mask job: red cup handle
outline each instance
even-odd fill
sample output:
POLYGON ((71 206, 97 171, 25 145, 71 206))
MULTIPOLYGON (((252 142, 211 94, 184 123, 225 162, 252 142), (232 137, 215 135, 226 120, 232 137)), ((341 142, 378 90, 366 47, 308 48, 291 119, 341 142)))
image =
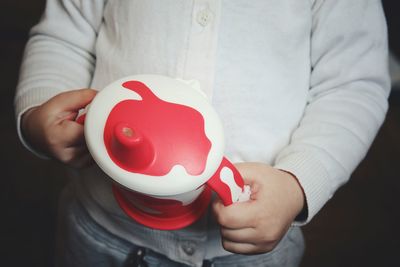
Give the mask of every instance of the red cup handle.
POLYGON ((79 112, 75 120, 78 123, 84 125, 84 123, 86 116, 87 111, 90 104, 88 105, 84 108, 80 110, 79 111, 79 112))
POLYGON ((225 206, 230 205, 236 202, 241 202, 246 201, 250 199, 250 190, 249 186, 244 184, 243 178, 236 168, 229 160, 224 157, 218 169, 214 175, 207 181, 207 185, 213 190, 217 193, 220 198, 225 206))

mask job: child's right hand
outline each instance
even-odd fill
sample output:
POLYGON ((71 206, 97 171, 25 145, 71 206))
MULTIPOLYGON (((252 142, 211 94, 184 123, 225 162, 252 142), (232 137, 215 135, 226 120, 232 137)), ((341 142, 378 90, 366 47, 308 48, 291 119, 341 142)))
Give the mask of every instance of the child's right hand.
POLYGON ((95 96, 97 91, 90 89, 81 89, 65 92, 57 95, 40 106, 31 109, 24 113, 21 124, 22 133, 30 145, 35 149, 72 167, 81 168, 92 164, 92 159, 87 149, 84 137, 84 131, 83 126, 75 121, 77 115, 80 110, 90 103, 95 96))

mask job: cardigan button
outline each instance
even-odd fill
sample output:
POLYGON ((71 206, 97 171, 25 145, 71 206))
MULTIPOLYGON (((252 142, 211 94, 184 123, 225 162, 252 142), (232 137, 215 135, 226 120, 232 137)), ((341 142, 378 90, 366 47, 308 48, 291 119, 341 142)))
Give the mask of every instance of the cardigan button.
POLYGON ((200 25, 204 27, 208 25, 212 19, 213 15, 213 13, 208 9, 203 9, 197 13, 197 21, 200 25))

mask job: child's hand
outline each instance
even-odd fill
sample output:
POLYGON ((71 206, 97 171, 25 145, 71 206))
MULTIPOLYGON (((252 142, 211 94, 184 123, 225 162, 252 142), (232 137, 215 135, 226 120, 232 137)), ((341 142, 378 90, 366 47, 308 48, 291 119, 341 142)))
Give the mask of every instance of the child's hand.
POLYGON ((304 197, 303 192, 295 177, 290 174, 261 163, 243 163, 235 165, 242 175, 245 183, 250 185, 252 194, 250 200, 246 202, 238 203, 225 207, 220 200, 216 200, 213 205, 214 212, 218 221, 221 226, 221 233, 223 246, 226 250, 234 253, 247 254, 254 254, 267 252, 273 249, 284 235, 297 215, 301 212, 304 204, 304 197))
POLYGON ((86 166, 90 164, 92 160, 85 143, 83 126, 75 121, 78 111, 90 103, 96 94, 96 91, 91 89, 82 89, 62 93, 52 98, 40 106, 31 109, 23 115, 21 125, 23 134, 29 143, 36 149, 70 166, 78 168, 86 166))

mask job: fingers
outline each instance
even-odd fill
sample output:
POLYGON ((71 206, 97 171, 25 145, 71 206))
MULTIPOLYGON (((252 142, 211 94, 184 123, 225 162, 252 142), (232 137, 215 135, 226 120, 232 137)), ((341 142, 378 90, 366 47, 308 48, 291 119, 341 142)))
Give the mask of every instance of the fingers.
POLYGON ((275 248, 276 244, 270 243, 266 243, 261 246, 258 244, 246 243, 242 243, 234 242, 227 240, 223 240, 222 243, 224 249, 233 253, 239 254, 252 255, 264 253, 269 252, 275 248))
POLYGON ((68 120, 62 120, 60 124, 60 134, 62 134, 65 141, 65 146, 67 147, 83 145, 85 144, 84 130, 84 126, 74 121, 68 120))
POLYGON ((256 186, 263 180, 258 169, 258 164, 261 167, 262 164, 256 163, 251 163, 252 167, 249 168, 249 163, 239 163, 234 165, 242 176, 245 183, 246 184, 252 186, 256 186))
POLYGON ((246 202, 236 203, 229 206, 224 206, 221 200, 217 199, 213 203, 213 209, 217 222, 222 226, 226 228, 235 229, 239 229, 251 227, 254 227, 255 223, 254 216, 255 213, 254 206, 251 200, 246 202))
POLYGON ((55 126, 52 135, 50 135, 54 137, 49 139, 49 145, 51 153, 56 159, 65 164, 71 167, 76 168, 82 168, 87 166, 92 163, 92 158, 86 146, 84 132, 84 126, 74 121, 68 120, 62 120, 59 124, 55 126))
POLYGON ((274 226, 274 222, 269 218, 261 215, 260 208, 256 201, 254 201, 244 206, 239 207, 237 206, 245 203, 236 204, 226 207, 221 203, 216 202, 213 207, 216 211, 216 217, 222 228, 220 228, 222 244, 225 250, 235 253, 244 254, 256 254, 271 251, 278 243, 282 235, 281 231, 274 226))
POLYGON ((222 243, 224 249, 233 253, 242 254, 255 254, 255 250, 257 249, 257 246, 253 244, 249 243, 240 243, 234 242, 227 240, 223 240, 222 243))
POLYGON ((259 172, 253 171, 253 168, 248 168, 249 164, 235 164, 235 166, 239 172, 242 176, 246 185, 250 185, 251 189, 250 188, 251 193, 250 200, 243 202, 235 203, 229 206, 224 206, 222 202, 217 198, 213 203, 213 210, 217 220, 220 225, 227 228, 234 229, 238 229, 252 227, 256 225, 257 221, 256 216, 260 213, 258 209, 257 200, 257 195, 259 190, 262 186, 262 181, 258 181, 261 179, 259 172))
POLYGON ((259 233, 258 235, 257 231, 253 228, 231 229, 223 227, 221 227, 220 232, 221 230, 221 235, 223 239, 231 242, 240 243, 245 243, 254 244, 258 239, 259 233))
POLYGON ((259 230, 254 228, 232 229, 221 227, 222 244, 225 250, 229 251, 233 253, 246 254, 253 254, 264 253, 272 250, 277 244, 277 240, 273 238, 266 238, 264 234, 260 234, 259 230))
POLYGON ((57 114, 69 111, 77 112, 78 110, 87 106, 93 99, 98 91, 91 89, 81 89, 79 90, 75 90, 66 92, 59 94, 54 97, 47 103, 50 109, 53 110, 57 114))

